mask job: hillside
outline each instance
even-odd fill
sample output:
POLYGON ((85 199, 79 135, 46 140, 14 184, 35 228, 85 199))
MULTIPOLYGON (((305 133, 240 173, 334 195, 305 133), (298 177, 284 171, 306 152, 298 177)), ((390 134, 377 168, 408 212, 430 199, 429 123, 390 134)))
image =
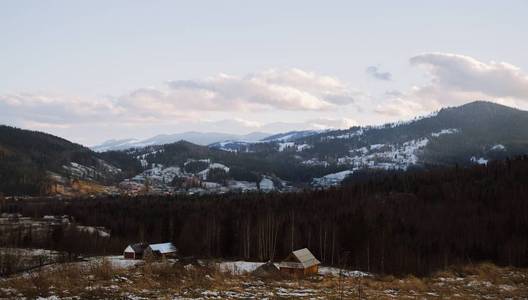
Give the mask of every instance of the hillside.
MULTIPOLYGON (((411 167, 421 167, 458 164, 467 165, 474 163, 485 163, 490 160, 528 153, 528 112, 489 102, 477 101, 459 107, 445 108, 434 114, 406 122, 392 123, 380 126, 353 127, 347 130, 331 131, 300 138, 289 142, 275 142, 276 151, 289 152, 299 160, 299 164, 310 166, 327 166, 334 165, 345 168, 351 172, 362 169, 405 170, 411 167)), ((343 178, 337 174, 328 174, 329 177, 319 179, 314 183, 331 184, 343 178)))
POLYGON ((96 183, 111 183, 123 176, 127 177, 127 173, 118 167, 122 166, 130 172, 130 165, 137 163, 131 159, 127 161, 128 157, 119 159, 123 155, 109 153, 99 155, 85 147, 55 136, 41 132, 25 130, 7 126, 0 126, 0 193, 8 195, 30 195, 46 193, 57 183, 63 185, 69 185, 73 179, 90 181, 96 183))
POLYGON ((36 194, 49 189, 50 181, 69 182, 73 179, 81 179, 100 184, 119 186, 121 192, 134 193, 144 192, 165 193, 223 193, 231 191, 292 191, 312 187, 327 187, 340 184, 346 177, 364 170, 407 170, 411 168, 430 168, 440 166, 485 164, 490 161, 528 153, 528 112, 489 102, 477 101, 462 106, 443 109, 433 114, 408 121, 376 126, 355 127, 345 130, 323 131, 295 131, 271 136, 256 142, 231 140, 204 146, 182 141, 160 145, 141 146, 119 151, 108 151, 100 153, 51 135, 2 126, 0 134, 0 152, 3 181, 0 191, 6 194, 36 194))
POLYGON ((255 182, 268 175, 276 179, 275 187, 280 190, 280 183, 283 179, 295 186, 302 187, 308 185, 325 187, 339 184, 346 177, 361 170, 406 170, 410 168, 427 168, 437 166, 484 164, 489 161, 528 153, 528 112, 484 101, 477 101, 459 107, 445 108, 433 114, 406 122, 392 123, 380 126, 355 127, 345 130, 319 132, 311 131, 290 132, 269 137, 259 142, 227 141, 210 145, 208 150, 204 147, 194 147, 183 142, 149 148, 135 149, 130 153, 141 154, 141 159, 146 166, 161 164, 160 168, 181 167, 189 159, 209 159, 231 167, 228 178, 255 182))
POLYGON ((240 191, 255 191, 261 189, 261 183, 270 186, 270 190, 291 190, 291 183, 307 183, 314 177, 323 175, 327 172, 340 170, 333 166, 323 168, 317 167, 309 167, 298 164, 289 154, 275 151, 274 144, 266 143, 255 144, 259 151, 243 152, 224 151, 213 147, 200 146, 184 141, 171 144, 129 149, 123 152, 139 161, 143 167, 143 172, 123 182, 121 187, 129 191, 142 191, 148 183, 152 191, 165 192, 178 191, 183 193, 226 192, 233 190, 240 191))
POLYGON ((458 107, 442 109, 437 113, 407 122, 393 123, 375 127, 358 127, 347 130, 329 132, 296 141, 296 144, 307 143, 313 147, 308 151, 319 156, 331 156, 345 164, 347 160, 356 164, 375 162, 375 157, 381 162, 384 158, 388 164, 392 163, 401 168, 413 164, 450 164, 457 163, 466 164, 470 163, 472 157, 488 159, 495 159, 518 154, 525 153, 528 147, 528 112, 519 110, 489 102, 477 101, 458 107), (362 161, 355 159, 352 154, 363 152, 361 157, 365 157, 369 154, 375 154, 372 160, 368 159, 362 161))

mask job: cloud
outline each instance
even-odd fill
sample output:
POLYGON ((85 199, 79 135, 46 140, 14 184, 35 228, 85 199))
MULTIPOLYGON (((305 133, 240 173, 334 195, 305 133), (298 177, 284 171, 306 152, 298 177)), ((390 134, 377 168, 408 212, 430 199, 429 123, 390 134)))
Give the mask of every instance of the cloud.
POLYGON ((327 116, 358 106, 368 97, 334 77, 296 69, 270 70, 239 76, 223 74, 198 79, 176 80, 164 82, 158 87, 137 88, 121 95, 99 97, 43 92, 0 93, 0 123, 50 132, 82 143, 92 143, 114 137, 133 136, 148 136, 163 132, 171 133, 185 131, 221 131, 228 132, 269 131, 273 133, 282 130, 316 129, 340 127, 352 121, 334 120, 332 118, 312 120, 314 117, 327 116), (227 119, 232 121, 218 122, 227 119), (278 124, 286 119, 286 123, 278 124))
POLYGON ((410 100, 400 97, 394 97, 388 99, 381 104, 376 105, 374 112, 388 117, 392 117, 396 120, 403 117, 407 118, 422 114, 428 112, 428 108, 421 103, 416 101, 410 100))
POLYGON ((366 69, 366 73, 376 79, 386 81, 390 81, 392 78, 392 74, 389 72, 384 72, 380 71, 378 67, 374 66, 370 66, 366 69))
MULTIPOLYGON (((175 80, 164 82, 158 87, 138 88, 119 96, 92 97, 52 93, 0 93, 0 122, 23 127, 48 131, 79 141, 93 141, 122 136, 136 137, 195 130, 200 131, 220 131, 238 133, 253 131, 277 132, 306 129, 347 128, 357 124, 356 120, 368 124, 399 120, 425 114, 446 106, 458 105, 476 100, 489 100, 516 107, 528 107, 528 76, 519 67, 503 62, 484 62, 465 55, 432 52, 410 57, 410 64, 425 71, 427 81, 423 85, 378 93, 379 97, 355 90, 348 84, 334 77, 296 69, 272 69, 240 76, 221 74, 197 79, 175 80), (337 116, 346 116, 351 118, 334 118, 337 116)), ((380 71, 378 67, 372 66, 366 70, 370 75, 382 80, 391 80, 391 73, 380 71)))
POLYGON ((314 129, 318 130, 327 129, 346 129, 359 124, 358 122, 352 119, 348 118, 340 118, 336 119, 326 118, 319 118, 315 119, 309 120, 304 123, 306 129, 314 129))
POLYGON ((52 125, 62 124, 92 122, 103 119, 110 119, 120 115, 122 111, 115 103, 110 100, 104 99, 96 99, 70 96, 59 94, 41 93, 43 94, 27 93, 12 93, 10 94, 0 95, 0 101, 1 121, 10 120, 25 120, 29 122, 52 125))
POLYGON ((361 93, 355 91, 336 78, 296 69, 278 70, 272 69, 262 72, 240 76, 222 74, 201 79, 168 81, 159 88, 140 88, 120 96, 99 98, 45 93, 13 93, 0 95, 0 121, 24 120, 30 122, 44 124, 63 124, 90 122, 127 123, 149 123, 203 118, 204 113, 223 112, 229 113, 271 111, 310 111, 329 110, 354 103, 356 97, 362 97, 361 93))
POLYGON ((433 53, 424 53, 410 58, 410 64, 424 70, 428 80, 426 84, 419 86, 413 86, 408 90, 403 92, 395 90, 385 92, 383 100, 375 106, 374 112, 395 119, 407 118, 426 113, 448 106, 458 105, 477 100, 486 100, 517 107, 528 107, 528 75, 518 67, 508 63, 491 61, 487 62, 480 61, 470 56, 448 53, 431 52, 433 53))
POLYGON ((272 122, 266 123, 256 122, 239 118, 232 119, 208 122, 202 122, 195 126, 204 131, 209 131, 213 128, 218 131, 225 132, 230 132, 242 134, 257 131, 270 133, 274 133, 301 130, 313 130, 336 129, 342 129, 349 128, 358 124, 355 120, 348 118, 323 118, 311 119, 300 122, 272 122))
POLYGON ((157 89, 139 89, 121 97, 120 102, 123 106, 144 111, 150 111, 156 114, 179 110, 220 111, 254 111, 272 109, 294 111, 319 110, 325 110, 354 103, 355 97, 360 97, 360 93, 349 88, 344 83, 333 77, 316 74, 298 69, 278 70, 272 70, 251 74, 242 77, 222 74, 202 79, 168 81, 165 87, 157 89))
POLYGON ((417 96, 434 98, 439 104, 458 104, 462 101, 465 102, 477 99, 468 97, 480 97, 504 101, 511 100, 523 102, 528 102, 528 75, 522 72, 520 68, 508 63, 491 61, 489 62, 483 62, 468 56, 456 54, 434 52, 436 53, 424 53, 411 58, 410 61, 411 65, 423 67, 431 78, 430 83, 426 86, 415 89, 414 94, 417 96))

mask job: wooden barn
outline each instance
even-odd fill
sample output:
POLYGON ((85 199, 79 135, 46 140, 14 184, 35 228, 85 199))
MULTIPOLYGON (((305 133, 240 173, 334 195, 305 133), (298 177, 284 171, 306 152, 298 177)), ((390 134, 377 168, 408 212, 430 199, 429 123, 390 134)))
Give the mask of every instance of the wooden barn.
POLYGON ((177 249, 173 244, 169 242, 169 243, 150 244, 144 251, 144 257, 147 258, 172 258, 176 257, 177 253, 177 249))
POLYGON ((131 244, 126 247, 123 254, 125 259, 141 259, 143 258, 144 250, 149 246, 145 243, 134 243, 136 244, 131 244))
POLYGON ((288 255, 289 256, 279 264, 279 268, 282 273, 292 275, 298 277, 315 274, 319 273, 318 272, 318 266, 320 265, 320 261, 315 258, 315 256, 306 248, 294 251, 288 255))

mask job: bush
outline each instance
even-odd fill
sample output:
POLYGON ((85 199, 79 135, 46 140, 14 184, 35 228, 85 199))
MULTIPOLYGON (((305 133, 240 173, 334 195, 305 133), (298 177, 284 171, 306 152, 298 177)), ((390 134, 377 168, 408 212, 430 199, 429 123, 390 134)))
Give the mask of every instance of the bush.
POLYGON ((96 262, 90 265, 90 272, 95 278, 103 280, 107 280, 111 279, 115 274, 116 276, 116 271, 117 271, 111 263, 107 258, 103 258, 100 262, 96 262))

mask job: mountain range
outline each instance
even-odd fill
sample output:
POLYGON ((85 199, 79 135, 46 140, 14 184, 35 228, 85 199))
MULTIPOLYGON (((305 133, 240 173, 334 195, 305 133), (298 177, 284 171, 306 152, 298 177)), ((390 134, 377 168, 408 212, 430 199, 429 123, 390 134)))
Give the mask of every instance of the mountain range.
POLYGON ((115 140, 116 139, 109 140, 97 145, 92 146, 91 149, 97 152, 101 152, 115 150, 123 150, 131 148, 136 148, 155 145, 159 145, 172 143, 184 140, 199 145, 207 145, 228 140, 247 141, 249 142, 258 141, 271 135, 270 134, 261 132, 253 132, 245 135, 241 135, 213 132, 197 132, 192 131, 188 132, 173 134, 164 134, 145 139, 134 139, 134 138, 115 140))
POLYGON ((111 187, 114 192, 144 192, 221 193, 236 190, 289 191, 301 188, 326 187, 338 184, 348 176, 364 170, 406 170, 410 168, 427 168, 452 165, 484 164, 491 160, 500 159, 528 153, 528 112, 485 101, 476 101, 457 107, 444 108, 433 114, 408 121, 375 126, 355 127, 344 130, 290 132, 271 136, 259 133, 248 136, 229 136, 226 141, 207 142, 209 137, 222 138, 220 134, 208 134, 188 133, 187 136, 202 138, 201 145, 182 140, 183 135, 163 135, 143 141, 108 142, 95 148, 90 149, 44 133, 23 130, 5 126, 0 126, 0 192, 7 194, 34 194, 50 192, 49 186, 58 183, 70 187, 72 182, 84 181, 111 187), (100 151, 107 149, 120 149, 111 151, 97 152, 92 150, 100 151))

